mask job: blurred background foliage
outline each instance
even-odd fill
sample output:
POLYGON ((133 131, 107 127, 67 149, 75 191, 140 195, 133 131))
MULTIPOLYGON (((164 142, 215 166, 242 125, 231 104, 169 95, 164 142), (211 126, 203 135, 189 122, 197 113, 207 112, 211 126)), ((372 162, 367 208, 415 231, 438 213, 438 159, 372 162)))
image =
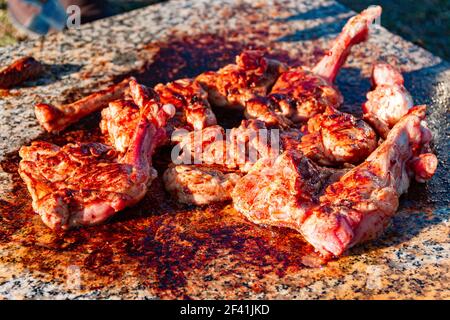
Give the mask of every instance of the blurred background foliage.
MULTIPOLYGON (((418 45, 427 49, 437 55, 450 61, 450 0, 401 0, 397 1, 385 0, 338 0, 343 4, 356 11, 360 11, 369 5, 374 4, 380 4, 383 8, 382 25, 391 31, 418 45)), ((6 0, 0 0, 0 46, 9 45, 24 39, 10 24, 6 12, 6 0)), ((115 13, 131 10, 160 1, 158 0, 106 0, 109 1, 115 13)))

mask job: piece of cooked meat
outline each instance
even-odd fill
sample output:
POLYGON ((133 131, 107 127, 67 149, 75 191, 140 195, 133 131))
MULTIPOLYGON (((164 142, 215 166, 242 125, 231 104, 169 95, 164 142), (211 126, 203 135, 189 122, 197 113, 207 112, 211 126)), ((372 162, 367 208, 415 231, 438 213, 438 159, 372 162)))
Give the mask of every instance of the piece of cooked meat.
POLYGON ((419 106, 411 109, 392 129, 383 143, 368 157, 366 161, 346 174, 337 182, 328 187, 324 195, 320 199, 320 205, 307 212, 306 219, 299 224, 296 229, 300 231, 308 242, 312 244, 317 250, 324 254, 340 255, 348 248, 358 243, 376 238, 384 231, 398 207, 400 195, 406 192, 413 176, 420 182, 430 178, 434 174, 437 164, 436 156, 428 152, 428 144, 431 139, 431 132, 421 123, 425 117, 425 106, 419 106))
POLYGON ((6 67, 0 71, 0 89, 8 89, 15 86, 20 84, 28 80, 36 78, 40 76, 44 71, 43 65, 32 57, 25 57, 15 61, 10 65, 6 67))
POLYGON ((141 94, 146 95, 148 100, 163 105, 162 107, 166 113, 174 113, 167 121, 165 128, 166 134, 161 144, 167 143, 174 132, 179 129, 184 129, 190 131, 194 129, 202 129, 216 124, 216 119, 206 99, 206 93, 197 83, 189 79, 183 79, 164 85, 157 85, 154 90, 150 88, 145 88, 139 92, 136 80, 130 81, 130 95, 135 101, 131 99, 124 99, 111 102, 108 107, 102 110, 102 119, 100 125, 102 132, 108 139, 109 143, 122 152, 126 149, 131 138, 138 121, 139 111, 142 106, 138 106, 140 99, 136 94, 141 94))
POLYGON ((397 209, 399 196, 407 190, 411 177, 415 176, 417 181, 422 182, 430 178, 436 170, 437 162, 436 156, 428 152, 431 133, 423 124, 425 113, 425 106, 414 108, 395 125, 384 142, 361 164, 342 175, 344 171, 323 168, 319 167, 297 150, 288 150, 281 154, 272 165, 271 159, 261 159, 251 169, 248 174, 239 180, 231 194, 235 208, 253 222, 260 224, 289 227, 301 232, 309 243, 326 256, 342 254, 346 249, 357 243, 375 238, 382 232, 397 209), (325 189, 324 195, 320 196, 325 189))
POLYGON ((231 192, 241 175, 240 173, 227 170, 222 167, 202 165, 177 165, 168 167, 163 176, 164 183, 166 190, 170 192, 179 202, 189 204, 203 205, 215 202, 227 201, 231 199, 231 192))
POLYGON ((364 119, 374 127, 382 138, 386 138, 389 131, 408 111, 413 105, 413 100, 411 96, 404 86, 404 80, 400 72, 389 64, 383 63, 378 63, 373 66, 372 75, 372 84, 374 89, 367 94, 367 100, 363 105, 364 119))
POLYGON ((298 228, 299 222, 303 220, 307 210, 317 204, 322 190, 329 184, 337 180, 344 171, 324 168, 319 167, 297 150, 286 150, 274 160, 269 158, 260 159, 250 170, 247 174, 238 181, 232 193, 234 208, 241 213, 251 221, 255 223, 283 227, 298 228))
MULTIPOLYGON (((217 121, 215 116, 211 109, 206 91, 202 88, 198 82, 192 79, 181 79, 165 84, 159 84, 155 87, 155 91, 158 93, 163 104, 171 104, 176 107, 177 113, 173 119, 176 121, 173 126, 175 127, 181 123, 184 127, 187 125, 194 130, 198 130, 217 124, 217 121)), ((170 120, 167 126, 170 126, 172 120, 170 120)))
POLYGON ((209 71, 199 75, 196 79, 205 89, 208 93, 208 99, 213 106, 240 109, 244 109, 247 101, 257 96, 265 96, 281 73, 288 69, 283 63, 270 59, 264 57, 264 53, 259 50, 246 50, 236 57, 236 64, 230 64, 217 71, 209 71))
POLYGON ((138 106, 131 99, 123 99, 110 102, 108 107, 102 110, 100 125, 101 131, 110 145, 120 152, 125 152, 130 144, 133 137, 134 132, 139 121, 140 111, 138 106))
POLYGON ((118 152, 125 152, 128 148, 133 138, 133 136, 140 119, 141 110, 149 110, 148 114, 150 115, 149 120, 155 122, 156 126, 161 128, 157 137, 155 137, 155 147, 165 144, 170 138, 166 129, 167 123, 174 117, 176 110, 172 104, 162 104, 159 95, 152 89, 139 84, 133 78, 129 83, 130 90, 129 91, 131 99, 116 100, 110 103, 108 107, 102 110, 102 119, 100 123, 100 127, 102 132, 106 137, 109 144, 113 146, 118 152))
POLYGON ((315 115, 323 112, 326 107, 338 108, 343 103, 343 97, 335 86, 328 80, 302 67, 297 68, 293 68, 281 75, 273 87, 269 97, 270 101, 276 101, 276 113, 280 114, 294 122, 303 122, 315 115))
POLYGON ((343 97, 333 83, 339 70, 345 62, 353 46, 367 39, 370 24, 381 15, 381 7, 373 5, 348 21, 328 52, 312 70, 304 67, 291 68, 281 74, 273 86, 265 101, 258 100, 249 104, 246 116, 266 121, 271 125, 277 124, 282 127, 286 126, 286 118, 293 122, 302 122, 306 121, 315 115, 324 112, 327 107, 337 108, 343 103, 343 97))
POLYGON ((112 101, 122 98, 129 86, 130 79, 126 79, 121 82, 113 85, 103 90, 96 92, 77 101, 66 105, 56 106, 42 103, 35 105, 35 114, 38 121, 45 130, 49 132, 60 132, 72 124, 77 122, 84 117, 96 111, 102 110, 104 108, 112 101))
POLYGON ((317 163, 323 165, 337 165, 345 163, 357 164, 367 158, 377 145, 377 136, 374 130, 366 123, 350 114, 341 112, 328 106, 326 110, 323 114, 316 115, 308 121, 308 134, 302 137, 301 143, 299 145, 300 150, 308 157, 317 163))
MULTIPOLYGON (((19 153, 22 159, 19 165, 19 172, 32 196, 32 204, 34 211, 38 213, 46 225, 55 230, 64 229, 84 225, 90 225, 102 222, 119 211, 138 202, 145 194, 148 187, 156 176, 156 172, 152 167, 152 156, 155 148, 161 140, 161 136, 166 136, 162 127, 173 112, 166 113, 165 109, 137 91, 136 97, 141 107, 138 122, 125 153, 119 153, 111 147, 100 143, 81 143, 69 144, 61 147, 45 142, 34 142, 30 147, 22 147, 19 153)), ((135 91, 144 90, 141 86, 135 84, 135 91)))
POLYGON ((290 128, 294 123, 289 119, 290 113, 283 114, 282 110, 279 107, 277 97, 276 95, 270 95, 268 96, 263 96, 255 97, 247 101, 244 112, 245 117, 248 119, 256 119, 264 122, 268 126, 273 127, 277 127, 285 129, 290 128))

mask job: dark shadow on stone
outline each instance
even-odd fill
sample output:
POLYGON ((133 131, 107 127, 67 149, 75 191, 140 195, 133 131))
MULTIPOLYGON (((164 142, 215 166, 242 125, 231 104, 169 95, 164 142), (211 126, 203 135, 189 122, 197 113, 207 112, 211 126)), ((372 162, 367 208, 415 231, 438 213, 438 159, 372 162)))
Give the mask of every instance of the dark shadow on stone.
POLYGON ((345 24, 348 20, 347 18, 343 18, 327 23, 323 23, 318 26, 310 28, 303 30, 299 30, 292 34, 281 37, 276 41, 285 42, 295 42, 311 40, 317 40, 319 38, 337 36, 335 35, 339 34, 345 24))
POLYGON ((329 5, 319 7, 308 11, 295 14, 286 18, 282 18, 276 19, 276 21, 285 22, 303 20, 308 20, 323 19, 327 17, 334 16, 343 13, 347 13, 350 11, 343 6, 337 3, 334 3, 329 5))
POLYGON ((361 104, 365 101, 365 97, 367 93, 370 89, 370 83, 369 79, 363 76, 360 69, 351 67, 343 67, 340 71, 336 79, 336 85, 344 96, 344 103, 341 107, 341 110, 347 112, 351 113, 357 116, 362 116, 361 104))
POLYGON ((69 64, 44 64, 44 71, 41 76, 34 80, 31 80, 23 83, 20 87, 25 88, 29 87, 42 86, 48 85, 60 81, 64 77, 77 72, 83 68, 83 65, 76 64, 72 64, 68 63, 69 64))

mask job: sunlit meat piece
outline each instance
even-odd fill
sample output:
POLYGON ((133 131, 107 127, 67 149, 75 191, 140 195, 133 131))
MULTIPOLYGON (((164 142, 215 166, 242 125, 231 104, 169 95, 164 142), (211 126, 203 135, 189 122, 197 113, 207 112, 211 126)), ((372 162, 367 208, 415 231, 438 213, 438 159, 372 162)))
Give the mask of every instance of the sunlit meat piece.
POLYGON ((155 146, 160 146, 168 141, 169 137, 165 127, 175 114, 176 111, 174 106, 170 104, 162 104, 159 95, 152 89, 139 84, 133 78, 129 83, 130 91, 129 89, 130 99, 117 100, 110 103, 108 107, 102 110, 102 119, 100 123, 101 130, 107 139, 108 143, 113 146, 118 151, 125 152, 130 144, 141 116, 141 110, 146 110, 150 121, 157 122, 154 124, 162 129, 158 131, 158 136, 155 137, 155 146))
POLYGON ((163 104, 170 104, 175 106, 177 112, 174 118, 177 124, 174 124, 174 126, 181 124, 195 130, 199 130, 217 123, 216 117, 212 111, 208 101, 208 96, 206 92, 197 81, 190 79, 180 79, 164 85, 159 83, 154 89, 158 93, 163 104))
POLYGON ((284 113, 279 106, 279 102, 276 95, 270 95, 268 96, 260 97, 255 97, 247 101, 245 107, 244 114, 247 119, 256 119, 264 122, 268 126, 273 127, 277 127, 285 129, 289 128, 293 125, 293 121, 290 120, 291 112, 284 113))
POLYGON ((324 113, 315 116, 308 121, 308 134, 302 137, 299 147, 305 155, 319 164, 328 166, 344 164, 344 163, 357 164, 367 158, 377 145, 377 136, 374 130, 366 123, 350 114, 344 113, 332 108, 328 107, 324 113))
POLYGON ((320 199, 320 205, 307 212, 305 220, 301 221, 297 228, 314 247, 323 254, 340 255, 348 248, 358 243, 376 238, 384 231, 398 207, 400 195, 406 192, 409 186, 411 178, 415 176, 418 181, 422 182, 430 178, 434 174, 437 164, 436 156, 428 152, 431 135, 430 131, 421 124, 425 116, 425 106, 419 106, 411 109, 392 129, 389 133, 386 140, 360 165, 356 167, 346 174, 337 182, 328 187, 324 195, 320 199))
POLYGON ((230 64, 217 71, 209 71, 202 74, 196 78, 208 93, 209 101, 213 106, 240 109, 244 109, 247 101, 257 96, 265 96, 281 73, 288 69, 283 63, 270 59, 264 57, 264 52, 257 50, 246 50, 236 57, 236 64, 230 64))
MULTIPOLYGON (((381 7, 377 6, 373 6, 363 11, 359 14, 348 21, 328 52, 312 70, 305 67, 292 68, 282 74, 276 81, 267 98, 270 103, 267 104, 267 108, 277 115, 283 121, 279 124, 284 127, 285 117, 294 122, 303 122, 315 115, 324 112, 327 107, 337 108, 343 103, 343 97, 333 83, 340 69, 345 62, 353 46, 366 40, 368 36, 370 24, 381 15, 381 7)), ((261 121, 271 113, 267 110, 263 111, 263 106, 256 104, 262 115, 261 121)), ((256 106, 250 106, 251 108, 248 114, 255 118, 260 119, 254 109, 256 106)), ((271 114, 270 123, 273 123, 275 116, 271 114)))
POLYGON ((348 248, 357 243, 376 238, 384 229, 397 209, 400 195, 408 189, 411 178, 415 177, 417 181, 422 182, 432 177, 436 169, 437 158, 429 152, 430 132, 423 124, 425 113, 425 106, 414 108, 395 125, 384 142, 363 163, 347 172, 319 167, 297 150, 287 150, 274 160, 268 158, 259 160, 251 169, 248 174, 238 181, 232 193, 234 207, 252 222, 259 224, 290 227, 302 233, 307 241, 325 256, 340 255, 348 248))
POLYGON ((181 203, 201 205, 217 202, 227 201, 231 199, 231 192, 241 175, 240 173, 227 170, 222 167, 202 165, 177 165, 168 167, 163 176, 165 188, 181 203))
POLYGON ((134 132, 139 121, 140 111, 138 106, 131 99, 127 100, 123 99, 124 100, 117 100, 110 103, 108 107, 102 110, 101 115, 102 120, 100 122, 101 131, 110 145, 120 152, 125 152, 130 144, 134 134, 134 132))
POLYGON ((258 224, 286 227, 297 229, 300 223, 305 217, 307 211, 318 203, 320 194, 327 185, 337 180, 344 171, 324 168, 319 167, 297 150, 289 150, 284 152, 274 160, 269 158, 261 159, 255 164, 245 176, 238 181, 232 193, 233 204, 236 209, 251 221, 258 224))
MULTIPOLYGON (((162 128, 173 112, 168 113, 161 105, 150 101, 138 92, 136 94, 139 99, 136 104, 142 106, 134 132, 125 153, 119 153, 112 147, 98 143, 81 143, 69 144, 61 147, 45 142, 34 142, 30 147, 22 147, 19 153, 22 159, 19 166, 19 172, 32 196, 32 204, 34 211, 40 215, 44 223, 49 227, 56 230, 100 223, 127 207, 134 205, 145 195, 148 187, 156 176, 156 172, 152 167, 152 157, 154 150, 164 133, 162 128)), ((144 88, 134 84, 136 92, 144 88)))
POLYGON ((408 111, 413 105, 413 100, 411 96, 404 86, 404 80, 400 72, 389 64, 382 63, 378 63, 374 65, 372 73, 372 84, 374 89, 367 94, 367 100, 363 105, 364 119, 373 126, 381 137, 386 138, 389 131, 408 111))
MULTIPOLYGON (((157 85, 154 90, 150 88, 144 88, 142 92, 135 90, 130 90, 130 95, 134 97, 137 102, 141 101, 135 94, 142 94, 146 95, 148 100, 162 105, 167 113, 173 111, 173 115, 169 118, 165 127, 165 137, 162 137, 161 145, 168 142, 175 129, 198 130, 216 124, 216 119, 206 99, 206 93, 197 83, 189 79, 184 79, 173 82, 166 85, 157 85)), ((114 101, 109 104, 109 107, 102 110, 102 119, 100 126, 103 134, 108 137, 109 143, 122 152, 126 149, 128 145, 138 121, 139 111, 142 106, 138 106, 131 98, 114 101)), ((134 81, 130 83, 132 88, 139 88, 134 81)))
POLYGON ((267 157, 274 158, 279 154, 281 146, 280 138, 277 136, 278 130, 268 130, 264 122, 257 120, 244 120, 239 127, 233 128, 227 132, 221 127, 217 125, 206 128, 202 130, 190 132, 186 135, 181 137, 177 137, 175 141, 179 142, 177 149, 178 152, 177 157, 179 162, 184 164, 191 163, 223 166, 229 169, 238 170, 242 172, 247 172, 255 164, 258 159, 267 157))
POLYGON ((15 61, 10 65, 0 70, 0 89, 8 89, 29 80, 39 77, 44 71, 43 65, 32 57, 25 57, 15 61))
POLYGON ((58 106, 54 106, 49 104, 42 103, 35 105, 35 114, 38 121, 45 130, 49 132, 59 132, 83 118, 92 113, 103 109, 112 101, 122 98, 129 86, 130 79, 126 79, 121 82, 105 89, 94 93, 82 99, 70 104, 58 106))
POLYGON ((326 107, 338 108, 343 103, 343 97, 335 86, 327 80, 306 69, 300 67, 289 70, 281 75, 275 84, 269 96, 270 101, 275 101, 276 113, 280 114, 284 117, 289 119, 293 122, 301 122, 306 121, 314 115, 322 113, 326 107))

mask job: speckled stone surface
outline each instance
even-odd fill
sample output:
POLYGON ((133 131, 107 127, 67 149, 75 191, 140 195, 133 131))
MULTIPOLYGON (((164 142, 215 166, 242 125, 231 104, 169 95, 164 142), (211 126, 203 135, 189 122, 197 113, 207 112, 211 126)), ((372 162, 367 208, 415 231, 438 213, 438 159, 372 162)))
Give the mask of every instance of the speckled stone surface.
MULTIPOLYGON (((249 261, 227 247, 220 247, 213 253, 200 251, 193 253, 213 256, 198 268, 182 269, 183 280, 176 289, 172 284, 161 287, 161 275, 173 270, 178 261, 168 260, 155 265, 165 253, 160 250, 161 256, 138 257, 145 260, 150 271, 136 269, 133 255, 123 257, 120 252, 111 252, 107 262, 117 267, 116 271, 100 272, 92 258, 95 247, 83 252, 71 253, 69 243, 66 251, 51 251, 50 232, 41 226, 37 217, 24 228, 7 233, 5 216, 0 222, 0 298, 11 299, 17 298, 40 299, 70 298, 74 299, 107 298, 155 299, 159 298, 322 299, 335 298, 382 299, 450 299, 449 188, 449 143, 450 67, 448 63, 390 33, 381 27, 375 26, 370 41, 356 48, 336 81, 345 97, 344 110, 357 111, 370 85, 368 79, 371 63, 379 58, 398 65, 405 74, 406 84, 418 104, 426 103, 429 107, 429 125, 435 137, 435 147, 440 163, 437 175, 426 185, 413 185, 407 195, 402 198, 400 210, 383 237, 369 244, 358 246, 339 259, 318 268, 287 268, 281 273, 268 264, 249 261), (20 241, 22 233, 37 231, 31 243, 20 241), (40 268, 34 268, 33 256, 30 251, 40 252, 40 268)), ((344 7, 332 1, 274 1, 226 0, 214 1, 199 0, 195 1, 173 1, 124 14, 39 40, 0 49, 0 65, 5 65, 22 56, 31 55, 47 64, 47 75, 18 89, 0 93, 0 162, 43 133, 34 116, 33 105, 41 101, 59 103, 69 102, 107 85, 115 79, 146 67, 151 72, 165 69, 160 64, 180 59, 169 44, 176 39, 201 39, 188 42, 201 46, 204 33, 227 43, 223 52, 237 50, 237 43, 267 47, 272 54, 281 55, 290 63, 312 65, 352 13, 344 7), (166 60, 161 60, 159 46, 165 47, 166 60)), ((11 219, 21 219, 14 215, 14 205, 11 201, 16 177, 4 167, 0 171, 0 201, 3 206, 11 206, 11 219)), ((222 218, 250 229, 231 209, 225 207, 222 218)), ((177 217, 182 223, 213 216, 206 210, 199 210, 187 217, 177 217)), ((121 232, 142 232, 134 229, 129 220, 124 226, 114 222, 100 228, 116 228, 121 232)), ((90 230, 92 245, 103 247, 103 243, 94 242, 97 230, 90 230)), ((284 257, 275 259, 270 254, 261 261, 284 261, 284 257)), ((196 59, 188 48, 182 59, 196 59)), ((240 251, 251 249, 247 240, 240 251)), ((229 237, 232 231, 219 235, 229 237)), ((174 75, 189 75, 180 71, 174 75)))

